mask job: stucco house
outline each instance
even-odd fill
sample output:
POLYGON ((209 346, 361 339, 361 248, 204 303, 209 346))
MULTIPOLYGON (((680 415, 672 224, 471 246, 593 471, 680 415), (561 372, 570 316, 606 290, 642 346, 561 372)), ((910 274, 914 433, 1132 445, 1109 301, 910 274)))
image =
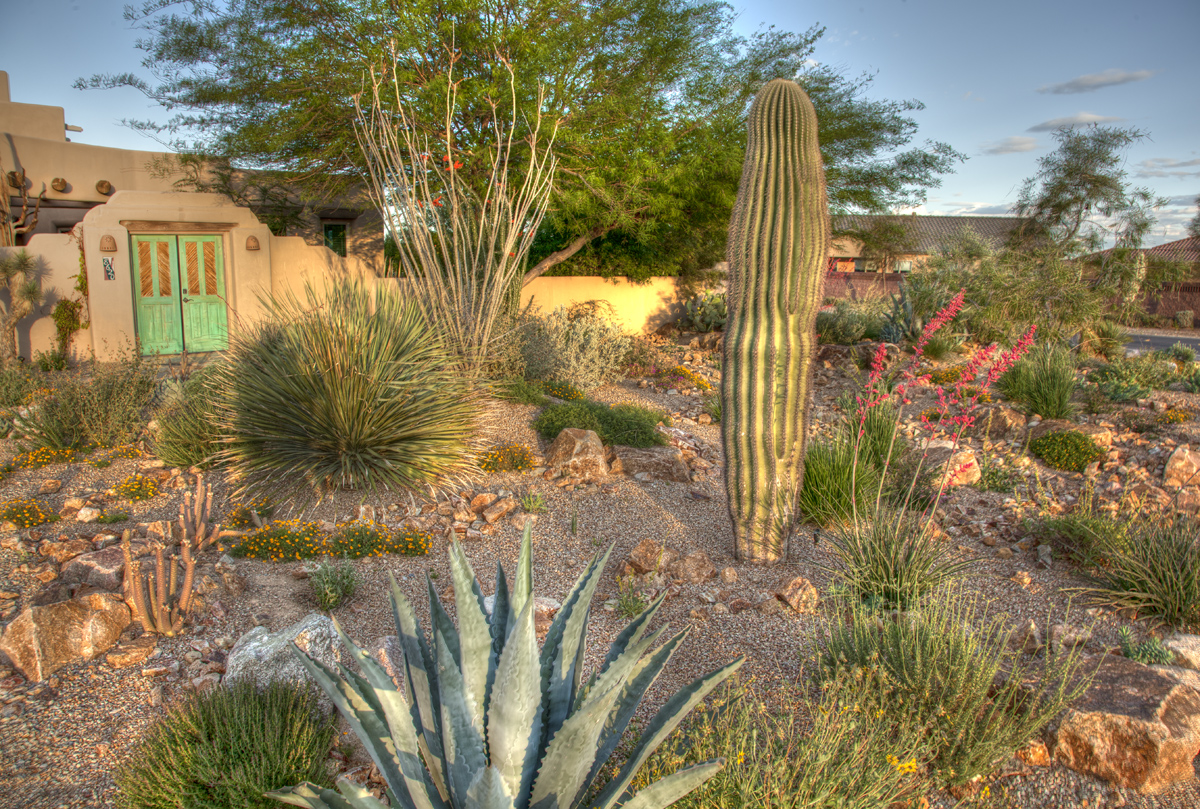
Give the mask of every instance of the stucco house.
POLYGON ((964 228, 968 228, 997 249, 1007 242, 1022 220, 1018 217, 984 216, 940 216, 914 215, 846 215, 833 217, 832 224, 834 235, 829 262, 830 272, 889 272, 904 273, 920 267, 941 245, 950 241, 964 228))

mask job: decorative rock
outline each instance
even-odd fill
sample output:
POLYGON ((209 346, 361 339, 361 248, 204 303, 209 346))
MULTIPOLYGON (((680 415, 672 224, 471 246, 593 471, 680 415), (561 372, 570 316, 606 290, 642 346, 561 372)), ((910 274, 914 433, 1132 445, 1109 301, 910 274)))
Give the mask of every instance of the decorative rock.
POLYGON ((215 570, 221 577, 222 585, 227 593, 234 596, 241 594, 245 590, 246 582, 245 578, 238 571, 236 562, 227 554, 223 554, 214 566, 215 570))
MULTIPOLYGON (((272 633, 264 626, 257 626, 242 635, 229 653, 226 665, 226 681, 231 683, 243 678, 250 678, 261 684, 279 681, 315 685, 291 648, 294 642, 302 650, 327 666, 334 667, 338 661, 340 644, 331 619, 326 616, 313 613, 280 632, 272 633)), ((333 705, 322 692, 320 699, 322 707, 328 711, 333 705)))
MULTIPOLYGON (((1056 760, 1075 770, 1092 774, 1143 793, 1157 792, 1175 783, 1194 779, 1193 759, 1200 748, 1200 691, 1178 683, 1175 679, 1123 657, 1108 655, 1102 659, 1091 687, 1066 715, 1054 734, 1053 755, 1056 760)), ((1083 663, 1083 670, 1095 669, 1095 659, 1083 663)))
POLYGON ((1002 405, 998 405, 987 409, 976 418, 974 433, 994 438, 1002 438, 1017 435, 1026 426, 1026 419, 1022 414, 1011 408, 1002 405))
POLYGON ((1176 501, 1176 507, 1179 511, 1194 514, 1200 511, 1200 488, 1193 486, 1189 486, 1179 490, 1176 501))
POLYGON ((568 427, 563 429, 555 439, 546 454, 546 466, 552 471, 566 475, 588 478, 605 478, 608 473, 604 447, 599 437, 594 431, 568 427))
POLYGON ((1200 635, 1176 633, 1164 640, 1165 647, 1174 653, 1176 666, 1192 670, 1200 671, 1200 635))
POLYGON ((780 613, 784 608, 782 602, 777 598, 772 597, 763 600, 757 604, 756 608, 762 615, 774 615, 780 613))
POLYGON ((995 556, 999 559, 1005 560, 1013 558, 1014 554, 1011 548, 1004 547, 996 548, 995 556))
POLYGON ((1193 452, 1188 444, 1181 444, 1172 452, 1167 461, 1164 469, 1163 482, 1164 487, 1174 489, 1200 483, 1200 452, 1193 452))
POLYGON ((738 574, 737 569, 731 566, 727 566, 720 571, 720 579, 723 584, 732 584, 738 582, 738 574))
POLYGON ((803 577, 797 577, 781 583, 775 592, 776 596, 799 614, 810 614, 815 613, 820 601, 819 591, 810 581, 803 577))
POLYGON ((45 495, 57 493, 61 489, 62 481, 55 479, 46 479, 41 484, 38 490, 37 494, 41 495, 45 495))
POLYGON ((627 561, 633 572, 639 574, 654 572, 674 561, 679 556, 676 552, 663 546, 651 539, 647 538, 643 540, 631 551, 627 561))
POLYGON ((376 519, 376 509, 372 505, 362 504, 359 508, 358 520, 362 522, 374 522, 376 519))
POLYGON ((1087 643, 1091 638, 1091 632, 1086 629, 1078 628, 1065 624, 1052 625, 1050 633, 1050 646, 1053 651, 1057 652, 1064 649, 1071 650, 1087 643))
POLYGON ((102 550, 86 553, 76 557, 63 566, 59 577, 68 582, 78 582, 107 590, 117 590, 122 586, 125 566, 123 553, 120 547, 112 546, 102 550))
POLYGON ((1017 751, 1016 756, 1019 760, 1030 766, 1039 767, 1049 767, 1051 763, 1050 753, 1045 743, 1040 740, 1035 740, 1021 750, 1017 751))
POLYGON ((490 492, 486 492, 476 495, 470 502, 470 509, 473 513, 478 514, 497 500, 499 496, 490 492))
POLYGON ((154 635, 147 633, 132 641, 121 644, 106 654, 106 661, 112 668, 125 668, 143 663, 152 656, 156 649, 157 640, 154 635))
POLYGON ((1028 620, 1015 626, 1008 639, 1009 647, 1028 655, 1035 655, 1042 648, 1042 635, 1034 620, 1028 620))
POLYGON ((1032 577, 1027 571, 1020 571, 1010 578, 1022 587, 1026 588, 1030 586, 1032 582, 1032 577))
POLYGON ((524 531, 526 525, 532 526, 537 523, 538 515, 523 513, 514 515, 510 519, 510 524, 520 531, 524 531))
POLYGON ((622 473, 639 480, 663 480, 679 482, 690 482, 690 472, 680 450, 669 446, 642 448, 623 446, 613 446, 614 457, 610 470, 614 474, 622 473))
POLYGON ((94 546, 91 541, 83 539, 66 539, 59 541, 47 541, 42 543, 39 550, 42 556, 48 557, 61 564, 77 556, 92 551, 94 546))
POLYGON ((42 680, 55 671, 76 660, 89 659, 113 646, 132 619, 130 610, 118 595, 105 593, 93 593, 71 600, 43 606, 28 607, 9 624, 0 641, 0 648, 30 681, 42 680))
POLYGON ((664 565, 664 571, 673 579, 690 584, 697 584, 717 576, 716 570, 706 552, 698 551, 664 565))
POLYGON ((86 506, 78 511, 76 515, 76 521, 82 523, 93 523, 97 521, 102 514, 102 510, 98 508, 90 506, 86 506))
POLYGON ((517 500, 511 497, 507 497, 496 501, 482 511, 481 515, 487 523, 491 524, 496 522, 510 513, 520 505, 517 500))
POLYGON ((1051 567, 1053 558, 1053 551, 1052 546, 1045 544, 1037 545, 1037 555, 1038 559, 1037 563, 1040 568, 1047 569, 1051 567))

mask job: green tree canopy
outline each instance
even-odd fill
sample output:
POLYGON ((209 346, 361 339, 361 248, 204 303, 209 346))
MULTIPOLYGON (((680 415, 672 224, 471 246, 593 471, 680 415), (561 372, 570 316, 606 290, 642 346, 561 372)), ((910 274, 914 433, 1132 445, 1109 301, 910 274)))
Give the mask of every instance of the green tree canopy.
POLYGON ((775 77, 796 78, 817 106, 830 200, 834 212, 881 211, 917 203, 962 156, 942 142, 912 146, 920 102, 869 99, 870 76, 852 78, 810 61, 821 27, 798 33, 768 28, 746 38, 733 33, 734 10, 724 3, 681 0, 518 0, 499 4, 462 0, 147 0, 141 8, 127 8, 126 19, 142 30, 143 74, 98 75, 76 83, 81 87, 135 87, 171 112, 165 120, 127 122, 179 150, 217 156, 236 167, 278 173, 316 200, 343 193, 359 182, 362 159, 353 135, 353 95, 363 89, 366 71, 396 62, 407 105, 428 113, 431 131, 441 127, 452 47, 459 104, 452 126, 468 167, 488 150, 491 104, 507 91, 506 61, 516 68, 518 104, 529 120, 543 86, 542 114, 560 123, 555 148, 560 164, 556 192, 526 274, 527 280, 574 256, 579 263, 620 262, 669 274, 709 265, 721 257, 744 150, 746 109, 759 86, 775 77))

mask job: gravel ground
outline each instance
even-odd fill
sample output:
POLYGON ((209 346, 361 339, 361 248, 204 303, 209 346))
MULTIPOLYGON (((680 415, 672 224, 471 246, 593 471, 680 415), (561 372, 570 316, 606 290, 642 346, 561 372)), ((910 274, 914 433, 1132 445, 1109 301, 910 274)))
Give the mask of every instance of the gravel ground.
MULTIPOLYGON (((677 628, 692 626, 692 632, 645 703, 643 714, 691 679, 740 655, 747 659, 743 672, 762 683, 794 680, 814 650, 813 639, 824 618, 784 612, 766 616, 754 610, 699 619, 690 616, 705 595, 756 602, 781 582, 802 574, 824 592, 829 582, 825 542, 799 541, 787 563, 766 570, 734 562, 719 466, 692 483, 639 483, 619 476, 603 486, 582 486, 569 491, 541 478, 520 474, 492 475, 471 485, 470 492, 540 492, 548 505, 533 529, 535 593, 560 600, 595 552, 615 546, 596 600, 597 606, 616 595, 615 568, 640 541, 649 538, 686 553, 705 550, 718 570, 733 567, 737 582, 685 585, 664 606, 661 618, 677 628)), ((183 691, 180 679, 143 677, 141 665, 115 671, 100 659, 68 666, 43 684, 26 684, 14 673, 0 680, 0 788, 0 807, 87 807, 115 805, 112 769, 128 755, 147 725, 166 710, 157 704, 158 687, 166 704, 183 691)), ((1094 626, 1090 652, 1115 646, 1117 627, 1126 622, 1110 612, 1069 608, 1070 589, 1084 584, 1072 565, 1057 563, 1049 570, 1037 568, 1035 553, 1017 551, 1011 559, 999 559, 987 538, 999 536, 1003 547, 1024 537, 1019 501, 969 488, 958 491, 943 504, 951 552, 971 559, 973 589, 1014 622, 1028 618, 1094 626), (1013 580, 1027 573, 1028 586, 1013 580)), ((306 582, 293 576, 303 563, 275 564, 246 560, 238 566, 249 582, 245 595, 204 613, 184 637, 160 640, 155 666, 181 659, 193 646, 238 636, 259 621, 278 631, 316 609, 306 582)), ((1012 760, 991 783, 993 807, 1155 807, 1181 809, 1200 807, 1200 777, 1153 798, 1126 793, 1061 767, 1029 768, 1012 760)), ((356 561, 361 586, 353 598, 334 612, 354 639, 370 643, 394 633, 386 594, 389 573, 395 576, 427 623, 423 581, 428 572, 439 589, 449 589, 445 539, 437 538, 428 556, 373 558, 356 561)), ((62 479, 62 491, 44 498, 59 508, 67 497, 105 490, 147 462, 122 459, 106 469, 71 464, 18 472, 0 485, 0 500, 33 495, 44 478, 62 479)), ((467 543, 466 551, 489 594, 497 561, 512 571, 521 538, 517 528, 505 522, 484 540, 467 543)), ((602 389, 596 397, 605 402, 630 401, 693 415, 699 408, 698 397, 669 395, 628 382, 602 389)), ((490 413, 492 441, 515 441, 545 449, 529 425, 536 407, 494 404, 490 413)), ((11 550, 0 550, 0 589, 19 592, 24 605, 41 584, 34 576, 43 560, 11 550)), ((625 620, 600 606, 592 615, 587 666, 597 665, 625 620)), ((837 370, 822 372, 814 404, 816 429, 827 429, 836 416, 832 401, 851 380, 837 370)), ((305 518, 339 521, 355 517, 363 500, 355 493, 343 493, 301 513, 305 518)), ((168 518, 177 514, 181 493, 173 489, 147 502, 125 506, 137 522, 168 518)), ((676 425, 719 453, 719 428, 688 420, 676 425)), ((96 534, 98 528, 67 521, 37 529, 43 537, 96 534)), ((364 502, 395 516, 412 501, 375 497, 364 502)), ((1042 474, 1042 482, 1064 493, 1079 485, 1068 477, 1042 474)), ((940 793, 928 796, 932 807, 958 806, 956 797, 940 793)), ((1171 393, 1172 400, 1196 410, 1200 397, 1171 393)), ((217 513, 224 511, 228 487, 216 482, 217 513)), ((1196 441, 1195 428, 1183 424, 1174 439, 1196 441)), ((0 457, 10 457, 16 449, 1 442, 0 457)))

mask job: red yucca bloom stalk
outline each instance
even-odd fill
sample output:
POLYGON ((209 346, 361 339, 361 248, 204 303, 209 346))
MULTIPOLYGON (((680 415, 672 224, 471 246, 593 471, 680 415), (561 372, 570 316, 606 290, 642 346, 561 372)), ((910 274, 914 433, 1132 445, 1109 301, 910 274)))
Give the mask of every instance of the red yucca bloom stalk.
MULTIPOLYGON (((955 317, 962 307, 965 292, 960 291, 927 325, 915 346, 913 355, 899 375, 899 383, 891 393, 882 385, 886 350, 885 344, 880 344, 875 354, 863 395, 856 396, 858 429, 854 444, 854 468, 856 472, 868 412, 886 401, 897 401, 896 421, 884 463, 880 486, 876 496, 876 514, 880 510, 883 487, 899 428, 903 405, 912 404, 906 393, 911 385, 928 382, 929 374, 917 375, 924 348, 932 336, 955 317)), ((967 363, 958 381, 948 393, 943 385, 937 388, 938 425, 953 424, 952 452, 956 451, 964 430, 975 424, 974 411, 979 400, 1004 373, 1032 347, 1036 326, 1032 326, 1013 348, 1001 353, 995 344, 979 350, 967 363), (967 387, 972 386, 984 367, 989 368, 984 381, 968 394, 967 387)), ((947 469, 942 476, 936 496, 927 510, 931 513, 936 509, 947 483, 960 469, 947 469)), ((905 508, 911 498, 928 453, 927 447, 915 472, 905 500, 905 508)), ((932 433, 936 426, 922 413, 921 424, 932 433)), ((857 504, 853 500, 855 521, 857 521, 857 504)), ((855 489, 852 482, 851 493, 853 498, 855 489)))

